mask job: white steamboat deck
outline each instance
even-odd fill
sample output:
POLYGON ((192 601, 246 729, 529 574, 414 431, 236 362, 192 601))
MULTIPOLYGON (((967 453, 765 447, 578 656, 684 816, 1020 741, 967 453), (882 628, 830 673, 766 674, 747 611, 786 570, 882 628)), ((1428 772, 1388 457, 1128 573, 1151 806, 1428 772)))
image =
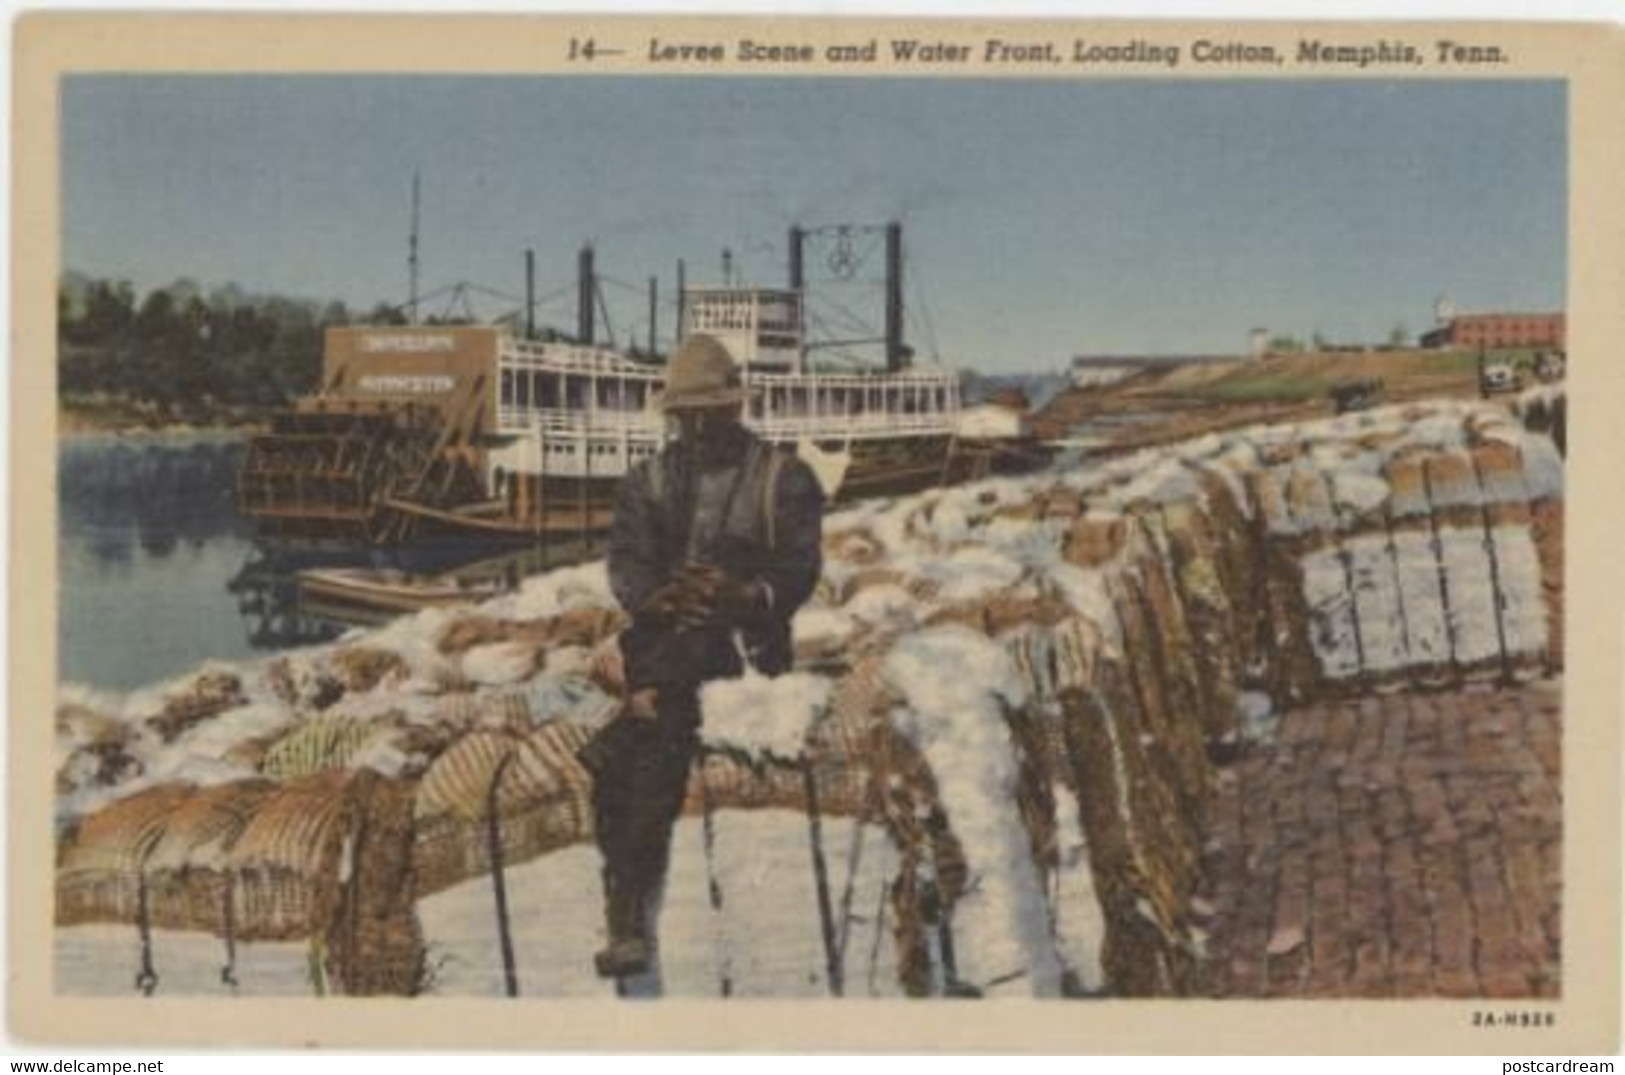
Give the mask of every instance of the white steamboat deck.
MULTIPOLYGON (((497 432, 502 441, 490 450, 491 471, 565 477, 617 477, 641 459, 654 455, 665 437, 665 420, 651 404, 663 381, 663 368, 635 361, 609 349, 567 344, 505 340, 499 354, 497 432)), ((912 369, 890 374, 795 372, 746 367, 741 379, 751 394, 745 423, 768 440, 780 443, 835 442, 845 445, 863 441, 950 437, 955 431, 960 408, 958 377, 947 370, 912 369)))

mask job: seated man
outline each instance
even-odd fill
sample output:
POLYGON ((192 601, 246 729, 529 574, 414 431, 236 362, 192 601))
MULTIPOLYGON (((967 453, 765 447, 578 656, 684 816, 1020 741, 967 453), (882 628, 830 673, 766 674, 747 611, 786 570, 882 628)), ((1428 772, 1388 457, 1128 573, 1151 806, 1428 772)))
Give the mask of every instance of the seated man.
POLYGON ((782 673, 792 664, 790 620, 817 583, 821 567, 822 492, 811 470, 789 453, 761 440, 741 424, 745 395, 734 360, 720 342, 707 335, 689 336, 671 362, 659 405, 676 426, 677 438, 656 457, 631 470, 618 488, 608 556, 611 587, 633 622, 620 638, 629 698, 622 715, 583 751, 583 760, 593 772, 596 835, 603 856, 608 945, 595 959, 600 976, 624 977, 646 972, 653 958, 653 898, 664 878, 673 826, 681 809, 700 727, 699 689, 704 680, 741 675, 746 664, 767 675, 782 673))

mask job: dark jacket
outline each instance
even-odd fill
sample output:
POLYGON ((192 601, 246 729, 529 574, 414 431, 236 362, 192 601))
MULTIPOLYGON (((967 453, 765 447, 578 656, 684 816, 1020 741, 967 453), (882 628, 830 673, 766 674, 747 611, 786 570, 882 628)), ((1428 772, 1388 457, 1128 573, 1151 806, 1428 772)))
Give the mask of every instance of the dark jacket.
POLYGON ((787 449, 777 449, 742 428, 740 452, 726 482, 726 510, 704 513, 718 522, 708 533, 695 533, 697 479, 688 449, 679 442, 667 446, 658 456, 632 469, 619 485, 608 553, 609 582, 618 601, 635 617, 620 641, 632 688, 670 683, 688 684, 741 674, 743 667, 732 629, 726 626, 684 631, 640 617, 637 611, 692 558, 720 568, 737 580, 765 582, 771 595, 771 607, 735 625, 752 667, 769 675, 787 670, 792 662, 790 620, 812 592, 821 572, 822 493, 813 472, 787 449))

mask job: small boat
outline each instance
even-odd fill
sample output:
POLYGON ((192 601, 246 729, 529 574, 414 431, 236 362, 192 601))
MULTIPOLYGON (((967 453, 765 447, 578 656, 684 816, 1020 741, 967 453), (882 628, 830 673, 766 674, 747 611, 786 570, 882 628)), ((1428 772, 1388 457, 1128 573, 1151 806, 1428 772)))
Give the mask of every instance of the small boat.
POLYGON ((300 571, 297 577, 301 602, 321 606, 338 606, 378 613, 383 616, 419 611, 427 608, 472 604, 497 596, 505 589, 499 579, 464 581, 445 575, 417 575, 393 569, 325 568, 300 571))

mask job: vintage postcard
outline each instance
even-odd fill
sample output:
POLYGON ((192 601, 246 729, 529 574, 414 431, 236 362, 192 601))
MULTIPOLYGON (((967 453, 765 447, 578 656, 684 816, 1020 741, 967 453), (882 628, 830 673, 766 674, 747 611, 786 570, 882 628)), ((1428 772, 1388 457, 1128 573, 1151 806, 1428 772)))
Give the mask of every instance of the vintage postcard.
POLYGON ((10 1033, 33 1043, 527 1049, 1615 1052, 1620 1004, 1619 437, 1622 38, 1607 26, 1087 22, 821 18, 84 15, 25 16, 16 29, 10 870, 10 1033))

